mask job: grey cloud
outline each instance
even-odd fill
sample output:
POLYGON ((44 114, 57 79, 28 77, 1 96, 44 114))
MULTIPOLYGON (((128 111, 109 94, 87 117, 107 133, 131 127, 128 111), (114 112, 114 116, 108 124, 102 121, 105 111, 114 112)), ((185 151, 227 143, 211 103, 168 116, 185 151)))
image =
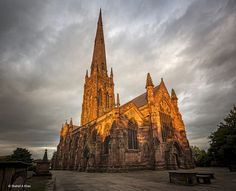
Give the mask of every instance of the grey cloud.
POLYGON ((48 147, 52 151, 56 146, 61 125, 66 119, 73 117, 75 123, 79 125, 85 71, 90 68, 97 19, 99 8, 102 6, 108 66, 108 70, 113 67, 115 82, 115 90, 120 93, 123 103, 145 91, 146 72, 152 72, 153 81, 157 85, 163 76, 168 89, 174 88, 179 96, 180 109, 182 112, 190 142, 203 148, 207 147, 207 138, 216 125, 224 116, 235 102, 235 79, 234 74, 236 70, 235 44, 236 40, 235 17, 235 1, 124 1, 107 1, 91 3, 73 0, 67 1, 31 1, 27 0, 17 1, 10 0, 0 2, 0 65, 0 124, 0 146, 1 154, 8 154, 16 146, 29 147, 36 157, 43 153, 43 148, 48 147))
POLYGON ((208 137, 211 131, 215 130, 217 124, 230 109, 235 102, 235 75, 236 67, 235 63, 236 59, 235 36, 236 36, 235 25, 235 20, 236 16, 234 11, 235 9, 235 3, 232 1, 224 2, 220 1, 212 3, 212 1, 196 1, 191 4, 183 15, 179 18, 171 22, 167 25, 164 33, 160 40, 161 48, 169 45, 173 46, 175 41, 186 43, 182 51, 180 47, 184 44, 179 44, 181 52, 177 52, 176 58, 180 58, 184 61, 174 63, 176 66, 166 70, 165 71, 168 87, 175 87, 180 95, 184 95, 184 92, 189 92, 191 99, 189 97, 187 102, 180 103, 180 109, 183 110, 183 117, 185 119, 188 135, 189 133, 190 143, 197 144, 204 148, 207 148, 206 139, 203 142, 202 137, 208 137))

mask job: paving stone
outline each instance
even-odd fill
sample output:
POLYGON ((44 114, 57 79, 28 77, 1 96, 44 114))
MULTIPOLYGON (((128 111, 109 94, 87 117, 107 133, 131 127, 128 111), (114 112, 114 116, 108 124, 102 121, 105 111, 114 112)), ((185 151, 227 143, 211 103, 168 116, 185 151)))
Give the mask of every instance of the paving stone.
POLYGON ((156 190, 167 191, 171 190, 178 191, 187 191, 191 190, 195 191, 199 190, 220 191, 234 191, 236 187, 236 172, 231 172, 226 168, 197 168, 190 171, 203 172, 215 172, 215 179, 212 180, 212 184, 207 185, 205 184, 199 184, 195 186, 189 186, 177 185, 169 183, 169 178, 168 171, 153 171, 149 170, 141 171, 136 171, 125 173, 90 173, 74 171, 52 171, 55 184, 56 191, 152 191, 156 190))

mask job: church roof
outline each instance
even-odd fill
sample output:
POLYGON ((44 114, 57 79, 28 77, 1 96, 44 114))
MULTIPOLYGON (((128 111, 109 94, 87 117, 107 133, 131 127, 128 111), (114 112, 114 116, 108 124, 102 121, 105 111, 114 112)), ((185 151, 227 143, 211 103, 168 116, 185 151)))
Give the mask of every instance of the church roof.
MULTIPOLYGON (((147 94, 146 96, 147 93, 146 92, 136 97, 127 103, 133 102, 137 107, 145 106, 143 105, 147 104, 147 94)), ((154 88, 154 93, 153 91, 154 95, 155 95, 159 88, 159 85, 154 88)))

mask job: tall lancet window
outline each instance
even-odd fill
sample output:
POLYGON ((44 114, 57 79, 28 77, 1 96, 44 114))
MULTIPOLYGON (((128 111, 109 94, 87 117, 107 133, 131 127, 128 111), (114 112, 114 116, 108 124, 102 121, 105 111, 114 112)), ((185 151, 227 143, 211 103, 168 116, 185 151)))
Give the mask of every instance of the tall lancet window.
POLYGON ((101 63, 101 72, 104 76, 106 73, 106 68, 104 63, 101 63))
POLYGON ((110 135, 109 135, 105 138, 104 142, 103 153, 105 154, 109 154, 109 147, 110 139, 110 135))
POLYGON ((171 116, 162 112, 160 112, 161 125, 162 129, 162 137, 164 142, 166 142, 169 137, 170 139, 173 138, 174 133, 173 130, 172 120, 171 116))
POLYGON ((105 69, 105 64, 103 63, 102 62, 101 67, 102 71, 106 70, 105 69))
POLYGON ((101 106, 102 104, 102 93, 100 88, 98 91, 98 96, 97 100, 98 102, 98 106, 101 106))
POLYGON ((135 122, 131 121, 129 121, 128 128, 128 149, 138 149, 138 145, 137 134, 137 126, 135 122))
POLYGON ((106 96, 106 108, 109 108, 109 103, 110 99, 109 101, 109 95, 107 91, 106 96))

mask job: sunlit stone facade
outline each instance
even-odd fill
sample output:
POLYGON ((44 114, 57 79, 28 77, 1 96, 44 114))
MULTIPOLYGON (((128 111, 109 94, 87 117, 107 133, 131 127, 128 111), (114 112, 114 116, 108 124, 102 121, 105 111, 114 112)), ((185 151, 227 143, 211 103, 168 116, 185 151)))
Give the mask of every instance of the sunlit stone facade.
POLYGON ((54 169, 70 169, 82 171, 118 171, 136 169, 167 169, 192 168, 193 164, 191 152, 187 138, 184 123, 178 108, 178 99, 174 90, 169 94, 163 80, 155 87, 152 81, 151 76, 148 72, 144 93, 124 104, 120 106, 119 95, 117 94, 115 102, 113 74, 112 68, 108 76, 105 48, 101 10, 98 21, 93 55, 90 73, 86 72, 85 78, 83 102, 82 107, 81 122, 80 126, 74 125, 72 121, 63 125, 60 135, 60 141, 57 147, 57 151, 54 155, 52 161, 52 165, 54 169))

